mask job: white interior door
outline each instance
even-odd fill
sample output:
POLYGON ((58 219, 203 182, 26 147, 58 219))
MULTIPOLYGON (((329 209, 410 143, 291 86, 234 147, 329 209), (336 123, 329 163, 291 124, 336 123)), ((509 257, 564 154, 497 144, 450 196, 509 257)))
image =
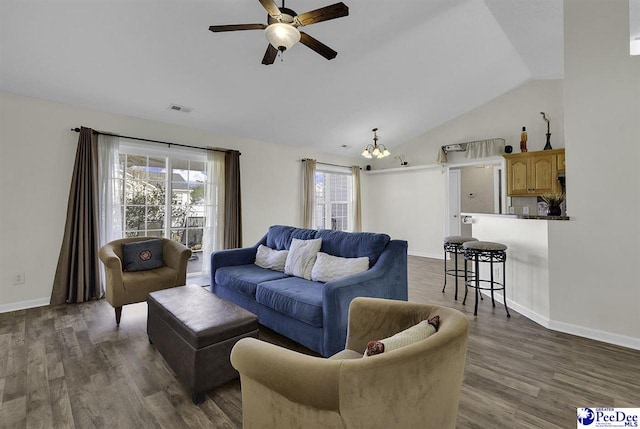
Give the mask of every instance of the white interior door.
POLYGON ((448 176, 448 228, 449 230, 448 235, 452 236, 455 235, 461 235, 460 199, 461 185, 461 174, 460 170, 454 170, 450 169, 448 176))

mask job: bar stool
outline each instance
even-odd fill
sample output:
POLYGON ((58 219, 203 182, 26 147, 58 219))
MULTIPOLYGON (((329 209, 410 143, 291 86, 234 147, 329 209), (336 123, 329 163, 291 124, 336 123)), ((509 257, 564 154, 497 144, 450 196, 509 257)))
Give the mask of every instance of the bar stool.
POLYGON ((505 270, 506 264, 506 252, 507 246, 501 243, 482 241, 474 241, 472 242, 465 242, 462 247, 464 251, 465 263, 470 260, 474 265, 475 276, 470 278, 465 275, 465 296, 463 300, 463 305, 465 305, 469 286, 475 288, 475 301, 474 316, 477 315, 478 301, 480 290, 491 290, 492 305, 495 307, 494 290, 503 290, 504 305, 508 318, 510 315, 506 300, 506 274, 505 270), (480 275, 479 264, 482 262, 490 262, 490 280, 486 280, 480 279, 480 275), (494 263, 502 263, 502 270, 503 276, 502 283, 495 281, 493 267, 494 263), (482 287, 481 283, 488 283, 491 285, 482 287))
POLYGON ((475 238, 462 236, 450 236, 444 238, 444 285, 442 291, 444 294, 447 282, 447 276, 451 276, 455 277, 455 292, 454 299, 457 300, 458 296, 458 278, 460 277, 467 276, 467 265, 465 260, 464 270, 458 270, 458 255, 463 255, 464 253, 462 246, 464 243, 472 241, 478 241, 475 238), (454 269, 447 269, 447 252, 454 260, 454 269))

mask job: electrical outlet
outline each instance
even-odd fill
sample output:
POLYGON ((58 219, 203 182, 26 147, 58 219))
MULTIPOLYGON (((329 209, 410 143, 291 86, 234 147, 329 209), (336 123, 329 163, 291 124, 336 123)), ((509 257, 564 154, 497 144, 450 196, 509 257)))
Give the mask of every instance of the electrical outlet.
POLYGON ((524 206, 523 209, 523 214, 525 215, 529 215, 529 208, 528 206, 524 206))
POLYGON ((494 271, 494 278, 496 278, 500 277, 500 268, 502 268, 498 265, 494 265, 493 269, 494 271))
POLYGON ((23 273, 18 273, 14 274, 13 284, 15 285, 24 284, 25 282, 25 274, 23 273))

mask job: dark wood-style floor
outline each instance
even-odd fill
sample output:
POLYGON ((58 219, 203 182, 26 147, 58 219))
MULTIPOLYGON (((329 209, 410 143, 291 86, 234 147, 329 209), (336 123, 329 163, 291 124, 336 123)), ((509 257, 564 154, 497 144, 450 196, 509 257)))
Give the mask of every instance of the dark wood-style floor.
MULTIPOLYGON (((103 300, 82 304, 39 308, 0 314, 0 426, 10 428, 40 427, 77 428, 107 427, 112 428, 241 428, 241 398, 239 381, 230 382, 209 393, 204 404, 194 407, 190 396, 146 338, 146 303, 124 307, 120 328, 115 326, 113 309, 103 300)), ((576 426, 576 407, 593 406, 640 407, 640 352, 547 330, 513 311, 508 320, 501 305, 492 310, 489 299, 482 302, 478 317, 473 317, 473 305, 464 306, 453 300, 453 284, 442 294, 442 261, 409 257, 410 301, 436 303, 460 309, 470 317, 471 327, 465 375, 458 416, 458 428, 567 428, 576 426)), ((304 351, 301 347, 265 329, 262 338, 304 351)))

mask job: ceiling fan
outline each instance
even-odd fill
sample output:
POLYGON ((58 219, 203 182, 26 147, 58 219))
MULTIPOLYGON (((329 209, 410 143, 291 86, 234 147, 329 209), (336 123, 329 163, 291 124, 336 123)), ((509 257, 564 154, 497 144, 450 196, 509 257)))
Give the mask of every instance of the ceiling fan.
POLYGON ((265 30, 265 35, 269 43, 261 64, 269 65, 273 64, 279 52, 283 52, 299 41, 328 60, 335 59, 337 52, 321 42, 298 29, 300 27, 342 17, 348 16, 349 8, 342 2, 304 13, 298 14, 292 10, 285 7, 283 0, 282 7, 278 7, 274 0, 259 0, 268 13, 267 24, 212 25, 208 29, 213 32, 222 32, 244 30, 265 30))

